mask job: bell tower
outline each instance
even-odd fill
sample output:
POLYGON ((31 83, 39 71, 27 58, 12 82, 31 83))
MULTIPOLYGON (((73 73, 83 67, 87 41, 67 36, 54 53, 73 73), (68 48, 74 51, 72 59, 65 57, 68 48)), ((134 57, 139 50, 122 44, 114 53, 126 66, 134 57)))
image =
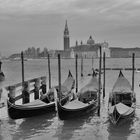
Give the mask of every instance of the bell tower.
POLYGON ((69 32, 67 22, 67 20, 66 20, 64 32, 64 51, 69 49, 70 47, 70 43, 69 32))

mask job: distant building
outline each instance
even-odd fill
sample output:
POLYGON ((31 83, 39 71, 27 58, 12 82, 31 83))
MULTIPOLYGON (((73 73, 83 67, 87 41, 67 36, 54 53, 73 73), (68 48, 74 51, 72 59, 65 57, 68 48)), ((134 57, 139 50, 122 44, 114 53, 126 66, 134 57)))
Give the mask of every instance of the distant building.
POLYGON ((67 19, 66 22, 64 32, 64 51, 65 51, 69 50, 70 46, 70 40, 68 27, 67 23, 67 19))
POLYGON ((100 44, 99 43, 95 43, 95 42, 92 38, 92 36, 90 36, 89 39, 88 39, 86 44, 83 44, 82 40, 79 46, 77 42, 76 43, 77 45, 70 48, 70 50, 73 50, 73 52, 76 56, 77 53, 78 57, 89 58, 95 57, 94 58, 98 57, 98 50, 100 46, 100 44))
POLYGON ((88 40, 87 39, 86 43, 83 43, 82 39, 79 44, 77 40, 76 41, 75 46, 71 46, 70 48, 70 39, 68 27, 67 20, 66 21, 64 31, 64 37, 63 35, 64 45, 64 49, 62 50, 56 50, 52 52, 50 52, 52 57, 57 57, 59 53, 60 55, 61 53, 61 57, 64 58, 75 58, 76 53, 80 59, 80 57, 87 58, 95 58, 99 57, 99 49, 101 45, 102 49, 102 53, 105 52, 106 52, 106 57, 110 57, 110 55, 109 44, 106 42, 100 43, 96 43, 94 39, 93 39, 91 35, 90 36, 88 40))
POLYGON ((132 57, 132 53, 135 53, 135 57, 140 57, 140 48, 125 48, 115 47, 111 47, 110 49, 110 53, 112 58, 125 58, 132 57))
POLYGON ((75 58, 75 54, 73 49, 71 49, 70 56, 70 58, 75 58))
MULTIPOLYGON (((103 41, 105 42, 101 43, 102 51, 102 57, 104 52, 105 52, 105 56, 108 57, 110 57, 110 50, 108 42, 103 41)), ((99 55, 99 49, 98 51, 98 57, 99 55)))
POLYGON ((108 53, 107 54, 106 56, 110 57, 110 51, 108 47, 108 43, 107 42, 99 43, 95 43, 95 42, 92 37, 90 34, 90 36, 86 43, 84 44, 82 40, 81 41, 78 46, 78 42, 76 39, 76 45, 70 47, 70 39, 68 27, 67 20, 65 24, 64 35, 64 50, 56 50, 55 53, 55 57, 57 57, 58 53, 61 54, 61 57, 66 58, 74 58, 77 53, 78 57, 89 58, 95 57, 93 58, 99 57, 99 48, 100 46, 104 49, 102 50, 108 53))

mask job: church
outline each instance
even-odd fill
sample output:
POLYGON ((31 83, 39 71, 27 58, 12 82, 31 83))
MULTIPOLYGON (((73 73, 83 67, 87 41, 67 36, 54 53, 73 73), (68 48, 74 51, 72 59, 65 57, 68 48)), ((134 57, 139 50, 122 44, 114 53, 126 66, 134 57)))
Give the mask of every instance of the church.
POLYGON ((91 35, 85 44, 81 41, 79 45, 77 40, 74 46, 70 46, 70 38, 68 26, 67 22, 66 20, 64 31, 63 42, 64 40, 64 49, 62 50, 56 50, 54 54, 52 55, 56 57, 59 54, 57 53, 61 54, 61 57, 66 58, 75 58, 76 53, 80 59, 81 57, 86 58, 95 58, 99 57, 99 48, 101 45, 102 49, 102 53, 105 52, 106 52, 106 57, 110 57, 110 52, 108 47, 108 43, 106 42, 100 43, 96 43, 93 39, 91 35))

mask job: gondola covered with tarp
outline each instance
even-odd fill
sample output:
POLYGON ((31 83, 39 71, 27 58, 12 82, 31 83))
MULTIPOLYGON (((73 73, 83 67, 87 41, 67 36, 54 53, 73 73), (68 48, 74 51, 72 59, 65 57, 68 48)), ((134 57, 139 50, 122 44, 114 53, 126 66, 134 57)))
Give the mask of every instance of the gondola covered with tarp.
POLYGON ((115 83, 113 87, 112 91, 109 95, 108 110, 109 117, 111 121, 113 124, 117 124, 121 122, 123 122, 127 120, 131 119, 135 112, 136 102, 135 92, 133 90, 132 92, 132 87, 129 82, 124 76, 120 70, 120 72, 118 78, 115 83))
POLYGON ((63 120, 72 119, 76 117, 79 117, 86 114, 87 113, 91 112, 91 111, 96 109, 98 107, 98 103, 97 100, 98 102, 97 96, 98 98, 98 83, 97 79, 94 74, 90 80, 89 83, 88 83, 82 88, 81 89, 77 94, 78 94, 78 97, 75 99, 68 102, 64 104, 60 104, 62 103, 58 100, 57 101, 57 106, 58 114, 59 118, 63 120))
MULTIPOLYGON (((54 86, 53 88, 50 89, 41 99, 37 99, 29 103, 18 105, 14 103, 11 103, 8 99, 7 101, 8 107, 8 111, 9 117, 13 119, 26 118, 39 115, 52 112, 56 111, 55 100, 55 95, 57 95, 57 91, 54 86), (46 103, 46 99, 47 97, 47 101, 46 103)), ((71 73, 69 72, 67 79, 64 81, 63 86, 65 90, 65 94, 66 95, 66 93, 70 93, 70 92, 74 87, 74 83, 75 81, 71 73), (67 85, 66 83, 68 83, 68 87, 67 85)), ((60 102, 64 103, 65 102, 67 101, 67 96, 65 96, 64 95, 60 102)))

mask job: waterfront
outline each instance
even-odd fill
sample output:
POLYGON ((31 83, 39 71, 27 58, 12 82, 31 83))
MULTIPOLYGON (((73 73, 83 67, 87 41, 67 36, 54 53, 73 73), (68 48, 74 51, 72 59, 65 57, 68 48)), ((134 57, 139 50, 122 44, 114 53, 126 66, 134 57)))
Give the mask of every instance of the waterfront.
MULTIPOLYGON (((86 116, 69 121, 62 121, 57 118, 57 113, 47 114, 42 116, 26 119, 12 120, 8 118, 7 114, 5 109, 0 110, 1 117, 0 128, 0 140, 43 140, 49 139, 52 140, 86 140, 84 139, 91 140, 93 139, 98 140, 129 140, 133 139, 134 140, 140 140, 140 109, 136 108, 136 115, 132 121, 120 126, 116 127, 111 124, 108 119, 107 111, 108 99, 108 95, 111 90, 113 85, 117 78, 119 71, 106 71, 106 96, 104 100, 101 100, 101 105, 102 105, 100 118, 96 113, 92 112, 87 116, 86 116)), ((6 76, 6 80, 1 84, 1 88, 21 81, 21 61, 5 61, 3 63, 2 70, 6 76)), ((48 73, 47 64, 47 60, 30 60, 25 62, 25 80, 28 80, 37 77, 46 75, 48 77, 48 73)), ((90 77, 87 76, 88 73, 91 72, 92 60, 87 58, 84 62, 84 76, 82 79, 80 76, 80 59, 79 62, 78 72, 79 82, 79 89, 87 82, 90 77)), ((64 59, 61 61, 62 73, 62 82, 67 76, 69 68, 70 69, 75 78, 75 59, 64 59)), ((124 59, 107 59, 106 63, 107 67, 131 67, 132 60, 130 58, 124 59)), ((52 85, 57 85, 58 83, 57 59, 52 59, 51 63, 52 85)), ((139 93, 140 89, 139 85, 140 81, 140 73, 135 73, 135 89, 137 101, 137 105, 140 105, 140 97, 139 93)), ((132 71, 123 71, 124 75, 131 83, 132 75, 132 71)), ((136 67, 140 69, 140 59, 136 59, 136 67)), ((93 67, 98 68, 98 64, 99 60, 95 59, 93 67)), ((6 98, 6 95, 1 95, 5 98, 6 98)), ((47 83, 48 79, 47 77, 47 83)))

